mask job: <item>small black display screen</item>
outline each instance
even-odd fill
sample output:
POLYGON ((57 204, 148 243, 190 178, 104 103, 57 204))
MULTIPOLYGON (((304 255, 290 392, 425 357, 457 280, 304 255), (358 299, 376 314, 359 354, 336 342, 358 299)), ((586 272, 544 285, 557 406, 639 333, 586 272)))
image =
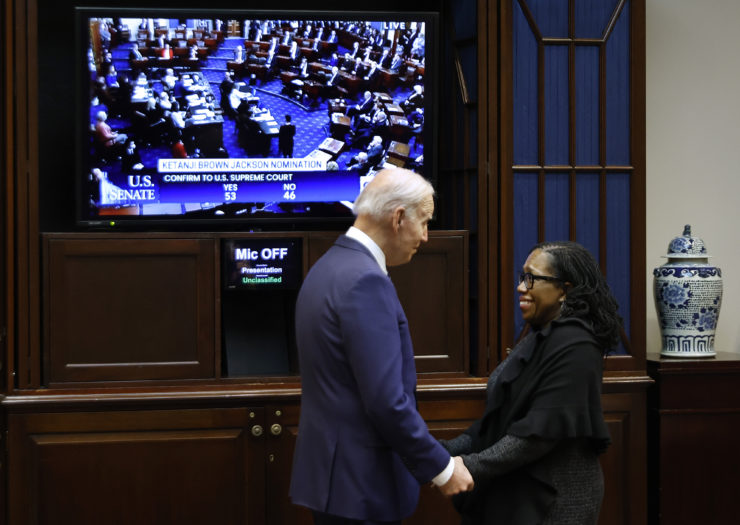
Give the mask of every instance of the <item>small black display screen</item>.
POLYGON ((232 239, 224 241, 222 253, 224 264, 224 286, 225 290, 288 289, 296 289, 300 286, 302 270, 302 244, 301 239, 269 238, 259 238, 255 239, 232 239))

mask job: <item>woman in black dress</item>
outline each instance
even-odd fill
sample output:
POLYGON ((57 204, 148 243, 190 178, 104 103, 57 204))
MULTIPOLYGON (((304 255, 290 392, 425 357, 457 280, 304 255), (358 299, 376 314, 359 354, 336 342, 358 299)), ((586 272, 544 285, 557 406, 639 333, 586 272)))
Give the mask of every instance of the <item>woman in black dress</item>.
POLYGON ((520 310, 530 330, 491 375, 488 382, 486 412, 465 433, 442 444, 454 455, 460 455, 475 480, 474 491, 457 496, 453 499, 465 525, 597 524, 604 487, 598 455, 606 450, 610 440, 603 416, 600 399, 604 355, 618 343, 621 324, 616 303, 594 257, 578 243, 564 241, 539 244, 531 250, 519 279, 520 310))

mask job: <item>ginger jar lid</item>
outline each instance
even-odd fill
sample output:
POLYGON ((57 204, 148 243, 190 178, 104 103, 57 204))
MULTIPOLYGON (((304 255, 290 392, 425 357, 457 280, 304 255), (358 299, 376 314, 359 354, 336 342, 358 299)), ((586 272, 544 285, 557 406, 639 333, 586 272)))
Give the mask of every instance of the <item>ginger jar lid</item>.
POLYGON ((691 233, 691 226, 686 224, 682 235, 672 239, 669 245, 667 254, 661 257, 674 258, 683 258, 687 259, 694 258, 706 258, 710 257, 706 250, 703 240, 697 237, 693 237, 691 233))

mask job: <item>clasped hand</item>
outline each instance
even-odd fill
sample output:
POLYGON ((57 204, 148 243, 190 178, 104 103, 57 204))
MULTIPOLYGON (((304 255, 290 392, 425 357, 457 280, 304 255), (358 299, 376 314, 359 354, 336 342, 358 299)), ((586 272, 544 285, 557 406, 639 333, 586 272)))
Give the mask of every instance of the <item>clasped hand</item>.
POLYGON ((463 492, 471 491, 474 487, 474 481, 472 476, 463 462, 460 456, 453 457, 454 467, 453 473, 448 482, 438 488, 444 496, 451 496, 463 492))

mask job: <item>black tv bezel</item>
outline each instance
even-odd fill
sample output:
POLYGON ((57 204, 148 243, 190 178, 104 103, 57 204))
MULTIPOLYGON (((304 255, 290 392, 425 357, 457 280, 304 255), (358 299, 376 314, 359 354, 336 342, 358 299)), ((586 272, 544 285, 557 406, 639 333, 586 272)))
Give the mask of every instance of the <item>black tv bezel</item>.
POLYGON ((346 216, 288 214, 284 215, 230 217, 175 215, 101 216, 94 218, 86 217, 85 183, 90 168, 88 143, 89 123, 89 92, 87 64, 84 59, 89 43, 87 21, 92 17, 110 18, 217 19, 253 19, 312 20, 389 21, 393 22, 424 21, 427 38, 425 45, 425 119, 423 140, 425 145, 423 174, 437 188, 439 172, 437 149, 440 77, 440 11, 413 9, 400 11, 378 10, 357 10, 339 11, 334 9, 310 11, 303 9, 214 8, 166 7, 147 8, 98 6, 74 6, 75 34, 75 138, 74 142, 75 190, 75 225, 77 229, 113 231, 194 231, 246 229, 256 231, 335 229, 346 228, 354 219, 350 211, 346 216))

